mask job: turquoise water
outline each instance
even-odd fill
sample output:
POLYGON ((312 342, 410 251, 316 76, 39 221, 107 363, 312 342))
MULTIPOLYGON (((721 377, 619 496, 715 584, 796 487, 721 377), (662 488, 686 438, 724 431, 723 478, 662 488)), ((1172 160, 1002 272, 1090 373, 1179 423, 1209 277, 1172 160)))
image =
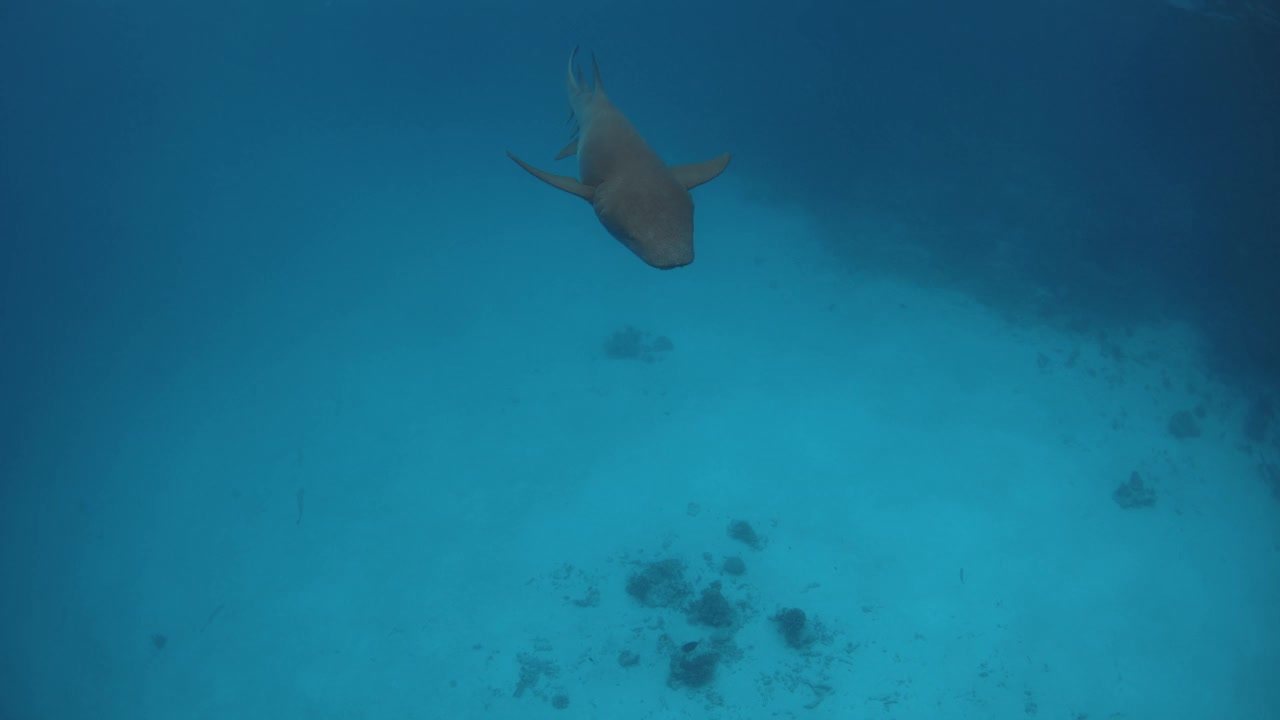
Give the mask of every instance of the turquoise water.
POLYGON ((1280 716, 1280 338, 1276 230, 1280 225, 1280 18, 1267 2, 681 2, 595 4, 368 2, 12 2, 0 6, 0 392, 0 718, 265 718, 1266 718, 1280 716), (669 164, 734 154, 726 174, 696 189, 696 262, 667 272, 648 267, 607 233, 586 204, 528 177, 503 152, 570 176, 577 164, 550 159, 569 139, 564 65, 574 45, 596 53, 610 97, 669 164))

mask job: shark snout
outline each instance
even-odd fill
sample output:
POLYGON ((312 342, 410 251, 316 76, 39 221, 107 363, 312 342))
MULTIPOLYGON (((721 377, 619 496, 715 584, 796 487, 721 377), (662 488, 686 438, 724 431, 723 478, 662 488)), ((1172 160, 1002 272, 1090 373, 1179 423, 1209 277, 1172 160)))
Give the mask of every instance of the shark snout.
POLYGON ((691 264, 694 259, 693 236, 691 225, 688 230, 678 229, 664 231, 655 227, 640 228, 635 233, 623 232, 614 233, 619 240, 650 266, 660 269, 668 269, 691 264))
POLYGON ((601 222, 612 235, 648 264, 656 268, 667 269, 690 264, 694 259, 693 240, 693 205, 688 193, 678 185, 659 182, 663 179, 660 175, 656 187, 645 187, 644 182, 618 188, 602 185, 594 197, 593 205, 601 222))
POLYGON ((692 264, 694 257, 692 238, 680 241, 648 245, 655 250, 637 253, 644 261, 653 267, 660 269, 670 269, 692 264))

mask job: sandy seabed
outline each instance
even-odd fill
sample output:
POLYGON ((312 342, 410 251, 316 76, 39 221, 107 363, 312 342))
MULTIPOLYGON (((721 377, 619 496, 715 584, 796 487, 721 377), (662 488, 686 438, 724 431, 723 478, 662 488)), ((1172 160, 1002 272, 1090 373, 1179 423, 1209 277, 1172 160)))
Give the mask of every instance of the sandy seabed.
MULTIPOLYGON (((699 260, 689 268, 658 274, 615 247, 587 214, 531 198, 540 221, 598 243, 584 260, 565 250, 549 271, 454 288, 460 308, 425 321, 416 313, 439 299, 393 290, 270 347, 175 363, 138 393, 99 420, 117 431, 98 483, 64 503, 67 560, 31 586, 33 599, 23 679, 51 717, 208 718, 1090 718, 1264 718, 1280 709, 1280 498, 1262 470, 1280 451, 1241 434, 1251 398, 1217 383, 1200 365, 1196 336, 1176 325, 1079 334, 1002 316, 962 296, 834 265, 802 214, 729 201, 727 189, 699 206, 699 260), (648 607, 627 591, 630 577, 667 558, 679 561, 690 596, 648 607), (687 605, 715 586, 733 610, 726 627, 695 624, 687 605), (713 653, 714 679, 699 688, 671 682, 672 663, 713 653), (804 610, 810 636, 796 648, 772 618, 788 607, 804 610), (730 523, 747 521, 762 539, 756 548, 730 536, 730 523), (1146 503, 1119 503, 1116 492, 1137 475, 1146 503), (608 356, 606 342, 630 326, 639 344, 608 356), (1196 432, 1171 434, 1170 420, 1185 411, 1196 432), (603 268, 591 278, 559 263, 577 261, 603 268), (722 572, 727 557, 742 558, 744 574, 722 572), (398 325, 388 320, 388 304, 406 307, 398 325)), ((494 245, 527 231, 494 226, 494 245)))

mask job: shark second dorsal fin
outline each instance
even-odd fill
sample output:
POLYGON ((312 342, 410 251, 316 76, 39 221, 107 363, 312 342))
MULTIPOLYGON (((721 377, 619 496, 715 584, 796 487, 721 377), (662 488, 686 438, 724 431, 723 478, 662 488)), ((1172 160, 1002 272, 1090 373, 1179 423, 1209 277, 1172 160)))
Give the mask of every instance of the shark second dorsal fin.
POLYGON ((683 186, 687 190, 710 181, 723 172, 729 163, 731 156, 727 153, 714 159, 698 163, 675 166, 670 167, 671 172, 683 186))
MULTIPOLYGON (((589 202, 593 201, 595 189, 591 186, 586 185, 574 178, 550 173, 538 169, 524 162, 507 150, 507 155, 522 168, 539 179, 558 189, 579 197, 589 202)), ((574 145, 576 149, 576 140, 574 145)))
POLYGON ((554 160, 560 160, 573 155, 577 153, 578 145, 578 138, 575 138, 567 145, 555 156, 554 160))

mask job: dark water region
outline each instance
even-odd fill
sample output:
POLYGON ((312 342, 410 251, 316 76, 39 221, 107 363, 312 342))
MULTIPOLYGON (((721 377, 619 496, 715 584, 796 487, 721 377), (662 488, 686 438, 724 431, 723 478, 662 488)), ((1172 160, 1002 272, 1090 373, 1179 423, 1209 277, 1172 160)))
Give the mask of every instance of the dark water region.
MULTIPOLYGON (((804 3, 774 31, 793 40, 774 48, 773 62, 755 64, 760 92, 743 112, 753 119, 734 130, 745 135, 742 166, 768 177, 788 178, 770 189, 819 212, 829 229, 832 246, 851 265, 878 263, 968 291, 1024 317, 1054 320, 1096 333, 1163 318, 1186 320, 1205 332, 1208 360, 1239 381, 1280 374, 1280 131, 1280 25, 1246 14, 1238 2, 1233 17, 1190 12, 1158 2, 986 3, 872 2, 833 7, 804 3)), ((750 34, 750 16, 744 13, 726 35, 750 34)))
MULTIPOLYGON (((456 8, 410 2, 232 5, 215 10, 81 2, 62 7, 10 3, 0 19, 41 43, 6 42, 7 132, 3 183, 14 237, 29 223, 47 237, 84 237, 81 247, 62 255, 54 244, 8 247, 6 286, 21 300, 21 286, 44 271, 83 287, 75 268, 123 262, 110 241, 127 221, 120 209, 140 200, 137 159, 189 186, 179 202, 155 206, 152 227, 192 223, 191 196, 203 192, 214 207, 274 135, 352 131, 400 139, 357 151, 332 143, 336 169, 409 174, 430 145, 404 146, 414 129, 535 127, 528 119, 560 103, 553 80, 565 48, 579 42, 599 50, 624 102, 664 154, 684 160, 708 149, 734 151, 733 174, 749 179, 764 200, 798 204, 822 218, 835 253, 853 267, 885 264, 932 282, 955 285, 1020 314, 1101 330, 1165 317, 1189 320, 1204 331, 1212 364, 1232 375, 1280 375, 1280 284, 1274 280, 1280 258, 1280 34, 1266 3, 1178 0, 959 3, 934 0, 835 3, 801 0, 780 11, 774 3, 594 5, 572 11, 488 3, 456 8), (538 55, 522 50, 533 35, 547 39, 538 55)), ((295 170, 276 168, 283 188, 295 170)), ((510 139, 493 135, 494 152, 510 139)), ((133 244, 149 242, 131 227, 133 244)))

